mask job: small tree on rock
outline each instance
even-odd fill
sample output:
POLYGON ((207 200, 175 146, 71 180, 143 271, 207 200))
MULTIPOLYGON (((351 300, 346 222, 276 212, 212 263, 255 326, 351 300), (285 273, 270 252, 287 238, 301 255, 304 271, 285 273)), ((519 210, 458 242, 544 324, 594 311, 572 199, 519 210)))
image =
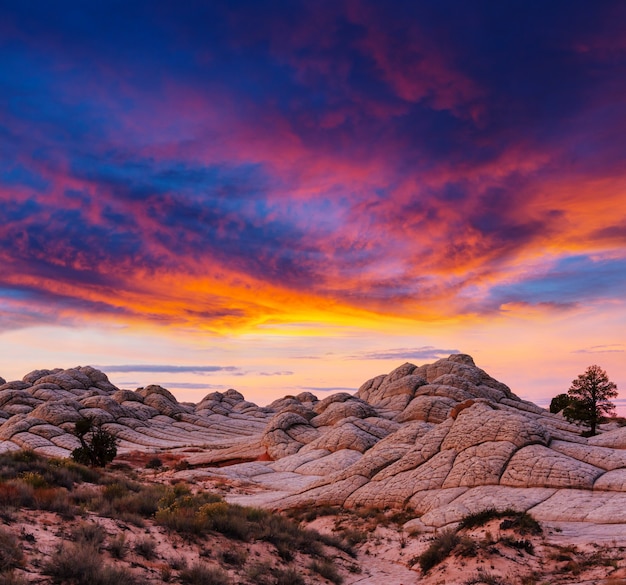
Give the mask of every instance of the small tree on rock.
POLYGON ((564 410, 568 406, 569 406, 572 400, 570 396, 566 392, 558 395, 552 399, 549 407, 549 411, 554 414, 558 413, 564 410))
POLYGON ((104 429, 101 423, 97 423, 91 418, 83 418, 76 422, 73 434, 79 439, 81 446, 73 450, 71 454, 72 459, 79 463, 96 467, 104 467, 116 457, 117 453, 117 438, 104 429))
POLYGON ((615 405, 609 400, 618 397, 617 385, 610 381, 606 372, 596 364, 588 367, 584 374, 579 375, 572 383, 568 391, 570 402, 562 411, 569 422, 579 422, 589 427, 588 437, 596 434, 597 425, 604 421, 605 415, 614 414, 615 405))

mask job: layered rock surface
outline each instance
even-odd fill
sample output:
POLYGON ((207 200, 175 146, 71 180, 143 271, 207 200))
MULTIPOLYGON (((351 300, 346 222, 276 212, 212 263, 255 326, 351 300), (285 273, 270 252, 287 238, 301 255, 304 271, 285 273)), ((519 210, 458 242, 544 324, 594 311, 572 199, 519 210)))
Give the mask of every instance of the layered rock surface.
POLYGON ((421 527, 438 527, 460 520, 465 514, 492 506, 530 511, 543 520, 626 523, 626 443, 624 429, 611 430, 589 440, 580 436, 581 429, 514 395, 509 388, 476 366, 470 356, 458 354, 421 367, 406 363, 390 373, 368 380, 355 394, 341 393, 319 400, 309 392, 283 398, 266 407, 255 406, 234 390, 209 395, 196 405, 178 402, 170 392, 156 385, 132 391, 115 388, 103 373, 90 367, 32 372, 21 380, 0 385, 0 451, 25 448, 56 456, 67 456, 79 442, 69 431, 80 417, 92 416, 120 439, 119 451, 194 451, 185 455, 194 468, 179 472, 182 476, 219 478, 247 486, 254 493, 238 501, 280 508, 325 505, 413 508, 421 527))

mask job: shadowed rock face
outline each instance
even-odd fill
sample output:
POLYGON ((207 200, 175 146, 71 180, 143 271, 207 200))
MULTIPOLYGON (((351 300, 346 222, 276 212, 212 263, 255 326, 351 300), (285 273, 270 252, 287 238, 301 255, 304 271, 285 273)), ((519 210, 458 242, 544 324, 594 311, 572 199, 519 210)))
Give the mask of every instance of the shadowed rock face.
POLYGON ((82 415, 96 418, 120 440, 120 451, 140 450, 153 451, 196 447, 188 460, 198 468, 179 473, 191 477, 207 476, 248 482, 263 492, 238 501, 281 508, 319 505, 411 507, 418 513, 424 526, 444 526, 470 512, 493 506, 528 510, 544 519, 626 523, 626 442, 623 428, 589 439, 581 438, 579 428, 514 395, 509 388, 476 366, 470 356, 456 355, 419 367, 409 363, 364 383, 355 395, 340 393, 320 401, 309 392, 281 399, 264 408, 248 402, 236 390, 210 394, 196 405, 179 403, 167 389, 152 385, 133 391, 116 389, 103 373, 90 367, 30 372, 23 380, 0 385, 0 452, 27 447, 48 455, 67 456, 79 442, 68 432, 82 415), (219 468, 201 466, 231 460, 257 460, 219 468), (575 515, 566 503, 577 502, 575 515))

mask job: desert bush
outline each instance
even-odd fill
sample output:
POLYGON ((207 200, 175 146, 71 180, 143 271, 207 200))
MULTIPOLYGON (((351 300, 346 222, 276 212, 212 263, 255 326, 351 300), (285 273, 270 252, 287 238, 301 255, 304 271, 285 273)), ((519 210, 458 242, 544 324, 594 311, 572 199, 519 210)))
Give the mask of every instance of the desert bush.
POLYGON ((99 550, 105 539, 106 533, 104 528, 100 525, 94 522, 82 522, 75 526, 71 532, 71 537, 75 542, 88 544, 99 550))
POLYGON ((33 508, 37 509, 50 511, 59 514, 63 517, 69 519, 73 518, 78 512, 77 508, 73 505, 68 491, 64 488, 43 488, 35 489, 33 494, 34 500, 33 508))
POLYGON ((317 560, 311 563, 309 567, 312 571, 322 576, 336 585, 341 585, 343 582, 343 578, 338 571, 334 563, 328 560, 317 561, 317 560))
POLYGON ((0 572, 4 573, 21 566, 23 559, 22 547, 16 535, 0 527, 0 572))
POLYGON ((289 517, 297 521, 311 522, 319 517, 337 515, 341 514, 341 509, 333 506, 321 506, 317 507, 298 508, 290 510, 287 514, 289 517))
POLYGON ((460 556, 465 557, 470 557, 475 555, 478 546, 476 542, 471 538, 467 536, 460 536, 458 544, 454 547, 454 553, 460 556))
POLYGON ((440 563, 448 557, 460 541, 460 537, 455 530, 447 529, 435 536, 427 549, 413 560, 412 564, 419 563, 421 569, 424 574, 432 568, 440 563))
POLYGON ((143 519, 151 517, 157 512, 159 500, 163 497, 166 490, 165 486, 155 485, 145 485, 135 482, 116 479, 117 480, 107 484, 100 493, 90 490, 78 491, 75 496, 89 509, 107 517, 114 518, 140 526, 144 525, 143 519))
POLYGON ((460 521, 459 526, 460 529, 469 529, 482 526, 495 519, 506 519, 500 524, 501 529, 515 529, 521 534, 541 534, 542 530, 540 525, 530 514, 509 508, 502 510, 498 510, 494 508, 488 508, 478 512, 469 514, 460 521))
POLYGON ((125 535, 122 533, 118 533, 114 538, 110 539, 107 548, 111 556, 116 559, 122 559, 125 557, 128 550, 128 546, 125 535))
POLYGON ((20 474, 20 480, 26 484, 29 485, 35 489, 40 488, 45 488, 49 487, 48 483, 41 473, 37 471, 26 471, 20 474))
POLYGON ((1 483, 0 484, 0 502, 3 508, 8 507, 20 508, 22 507, 31 508, 35 505, 34 493, 34 489, 29 485, 17 480, 11 480, 1 483))
POLYGON ((152 457, 146 464, 146 469, 153 469, 157 470, 162 468, 163 466, 163 461, 158 457, 152 457))
POLYGON ((80 585, 140 585, 140 581, 127 570, 113 567, 105 563, 102 557, 92 545, 84 543, 62 544, 43 567, 44 573, 52 577, 53 583, 80 585))
POLYGON ((223 550, 219 552, 219 556, 220 560, 226 564, 238 567, 244 566, 247 560, 248 556, 247 551, 237 548, 230 548, 232 549, 223 550))
POLYGON ((506 585, 506 583, 499 577, 482 569, 478 569, 476 574, 465 581, 464 581, 463 585, 506 585))
POLYGON ((190 567, 182 570, 179 575, 180 581, 185 585, 230 585, 231 581, 226 572, 218 568, 212 568, 203 563, 196 563, 190 567))
POLYGON ((23 478, 34 487, 44 487, 44 484, 71 489, 74 483, 94 480, 93 473, 83 466, 78 465, 67 460, 53 458, 48 459, 31 451, 14 451, 0 455, 0 480, 6 480, 23 478))
POLYGON ((315 531, 302 529, 293 521, 283 516, 260 509, 228 504, 215 494, 206 493, 192 494, 188 487, 179 484, 169 489, 159 502, 159 509, 154 516, 158 523, 187 536, 200 536, 210 532, 216 532, 237 540, 246 541, 258 540, 268 542, 275 546, 280 556, 285 560, 291 560, 295 551, 319 556, 323 554, 323 544, 351 551, 350 546, 337 537, 321 535, 315 531))
POLYGON ((305 581, 303 577, 298 573, 296 569, 292 568, 288 568, 284 569, 276 569, 274 572, 274 579, 272 583, 274 585, 305 585, 305 581))
MULTIPOLYGON (((269 562, 258 562, 247 565, 245 572, 246 576, 250 581, 256 585, 277 585, 277 580, 273 576, 280 570, 274 570, 269 562)), ((291 584, 292 581, 286 581, 285 584, 291 584)), ((293 581, 294 585, 297 581, 293 581)))
POLYGON ((81 445, 72 451, 71 455, 72 459, 78 463, 95 467, 104 467, 112 461, 117 454, 117 441, 116 437, 104 429, 102 425, 91 418, 84 418, 77 421, 74 428, 73 433, 80 441, 81 445))
POLYGON ((153 560, 156 556, 156 551, 157 543, 153 538, 147 537, 136 541, 133 548, 134 548, 135 553, 139 555, 148 560, 153 560))
POLYGON ((514 514, 509 514, 513 517, 505 517, 500 526, 501 529, 513 529, 521 535, 539 535, 543 532, 541 526, 538 521, 534 519, 531 515, 525 512, 517 512, 514 514))
POLYGON ((506 546, 519 550, 523 550, 529 554, 534 556, 534 546, 532 542, 526 539, 517 539, 507 536, 504 537, 499 540, 506 546))
POLYGON ((389 517, 389 522, 399 525, 403 525, 410 520, 415 519, 416 515, 412 508, 408 507, 403 510, 392 513, 389 517))
MULTIPOLYGON (((473 513, 471 513, 462 518, 459 524, 459 528, 462 529, 466 528, 469 529, 482 526, 495 519, 499 519, 506 515, 506 511, 502 512, 492 507, 473 513)), ((518 512, 512 512, 516 514, 518 512)))
POLYGON ((353 546, 367 541, 369 536, 367 532, 362 531, 353 529, 345 529, 341 531, 341 536, 344 541, 348 543, 348 545, 353 546))
POLYGON ((183 459, 182 459, 176 463, 174 467, 175 471, 181 471, 189 469, 191 467, 188 461, 183 459))

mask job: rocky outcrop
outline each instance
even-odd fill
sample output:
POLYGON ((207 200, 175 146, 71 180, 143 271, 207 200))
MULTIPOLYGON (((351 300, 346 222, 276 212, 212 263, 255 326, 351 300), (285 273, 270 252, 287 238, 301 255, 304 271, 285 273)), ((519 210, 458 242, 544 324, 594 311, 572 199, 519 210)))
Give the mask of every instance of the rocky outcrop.
POLYGON ((197 404, 179 403, 170 391, 155 384, 134 391, 115 388, 103 373, 89 367, 31 372, 21 380, 0 384, 0 451, 27 448, 51 455, 66 456, 78 443, 69 431, 80 417, 93 417, 118 438, 120 451, 192 450, 186 457, 194 469, 178 472, 185 477, 208 477, 245 484, 254 495, 240 497, 242 502, 281 508, 327 505, 412 508, 422 529, 434 529, 460 520, 464 515, 489 507, 527 509, 541 519, 626 523, 623 510, 626 496, 626 430, 618 427, 590 439, 583 438, 579 428, 533 404, 519 399, 509 388, 476 366, 470 356, 455 355, 421 367, 408 363, 366 382, 355 394, 339 393, 320 400, 309 392, 285 397, 263 408, 249 402, 236 390, 211 393, 197 404))

